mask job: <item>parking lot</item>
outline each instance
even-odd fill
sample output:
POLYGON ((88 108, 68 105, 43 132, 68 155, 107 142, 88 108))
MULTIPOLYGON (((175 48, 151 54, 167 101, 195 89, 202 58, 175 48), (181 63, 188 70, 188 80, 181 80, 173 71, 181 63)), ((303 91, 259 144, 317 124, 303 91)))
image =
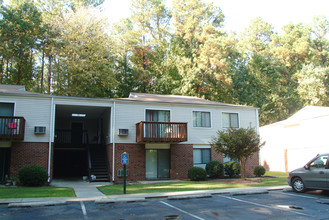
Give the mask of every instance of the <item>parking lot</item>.
POLYGON ((232 196, 228 194, 224 194, 212 195, 212 197, 206 198, 179 200, 155 199, 149 199, 144 202, 120 203, 96 204, 92 201, 76 202, 68 202, 67 205, 26 208, 10 208, 6 205, 0 205, 0 219, 101 219, 200 219, 198 220, 207 219, 329 219, 329 194, 322 191, 314 191, 302 194, 298 194, 293 192, 272 191, 267 194, 259 194, 232 196))

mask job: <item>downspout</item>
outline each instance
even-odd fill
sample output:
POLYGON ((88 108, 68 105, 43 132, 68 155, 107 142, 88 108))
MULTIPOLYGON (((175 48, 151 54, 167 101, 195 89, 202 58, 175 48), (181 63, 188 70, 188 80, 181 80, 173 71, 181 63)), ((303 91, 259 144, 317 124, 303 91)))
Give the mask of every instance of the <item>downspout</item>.
MULTIPOLYGON (((258 110, 256 107, 255 112, 256 116, 255 114, 256 118, 256 130, 257 128, 256 132, 259 136, 259 119, 258 110)), ((261 156, 259 151, 258 154, 258 165, 261 165, 261 156)))
POLYGON ((48 183, 50 182, 51 168, 52 146, 52 141, 53 125, 53 107, 54 101, 52 96, 51 98, 51 110, 49 126, 49 145, 48 162, 48 183))
POLYGON ((259 119, 258 110, 256 107, 255 111, 256 117, 256 128, 257 130, 256 131, 258 135, 259 133, 259 119))
POLYGON ((112 182, 116 181, 115 180, 115 131, 116 123, 115 116, 116 104, 114 100, 113 111, 112 118, 111 122, 112 120, 112 146, 113 150, 112 155, 112 182))

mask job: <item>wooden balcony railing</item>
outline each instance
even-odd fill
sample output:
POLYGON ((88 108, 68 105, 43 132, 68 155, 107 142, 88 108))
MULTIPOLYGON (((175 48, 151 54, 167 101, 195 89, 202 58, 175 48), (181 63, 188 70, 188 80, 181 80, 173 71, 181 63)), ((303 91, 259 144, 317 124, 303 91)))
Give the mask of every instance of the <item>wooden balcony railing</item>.
POLYGON ((187 141, 187 123, 173 122, 152 122, 142 121, 136 124, 136 139, 137 143, 158 142, 165 142, 174 143, 187 141))
POLYGON ((0 116, 0 140, 24 140, 25 124, 25 119, 22 117, 1 116, 0 116))

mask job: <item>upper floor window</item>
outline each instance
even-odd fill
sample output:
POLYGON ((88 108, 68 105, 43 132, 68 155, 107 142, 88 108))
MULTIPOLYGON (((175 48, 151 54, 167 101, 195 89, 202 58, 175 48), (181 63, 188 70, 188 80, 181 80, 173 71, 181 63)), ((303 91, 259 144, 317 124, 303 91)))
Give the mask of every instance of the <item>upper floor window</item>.
POLYGON ((146 121, 161 122, 170 122, 170 111, 168 110, 146 110, 146 121))
POLYGON ((13 116, 14 114, 14 103, 0 103, 0 116, 13 116))
POLYGON ((238 113, 222 113, 222 122, 223 128, 239 128, 239 122, 238 113))
POLYGON ((193 112, 193 127, 211 127, 211 123, 210 112, 194 111, 193 112))

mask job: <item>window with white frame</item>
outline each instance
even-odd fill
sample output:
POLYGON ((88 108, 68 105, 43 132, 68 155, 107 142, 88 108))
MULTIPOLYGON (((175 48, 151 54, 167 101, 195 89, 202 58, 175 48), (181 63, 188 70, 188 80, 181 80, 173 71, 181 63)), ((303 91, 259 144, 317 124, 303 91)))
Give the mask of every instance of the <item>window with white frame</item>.
POLYGON ((210 128, 211 126, 211 121, 210 112, 197 111, 193 111, 193 127, 205 127, 210 128))
POLYGON ((211 159, 211 153, 210 148, 194 148, 193 151, 193 163, 196 164, 207 164, 211 159))
POLYGON ((163 122, 170 122, 170 111, 168 110, 151 110, 147 109, 146 112, 146 121, 163 122))
POLYGON ((239 118, 238 113, 222 113, 222 122, 223 128, 239 128, 239 118))

